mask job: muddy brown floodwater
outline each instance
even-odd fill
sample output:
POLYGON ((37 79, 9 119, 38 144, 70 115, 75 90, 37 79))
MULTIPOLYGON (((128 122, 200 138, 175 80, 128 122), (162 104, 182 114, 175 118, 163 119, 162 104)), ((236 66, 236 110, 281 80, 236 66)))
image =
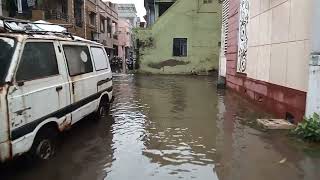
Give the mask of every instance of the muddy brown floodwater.
POLYGON ((266 132, 255 126, 255 119, 270 116, 231 91, 217 91, 215 79, 210 77, 182 76, 169 76, 115 75, 114 92, 116 98, 111 111, 110 116, 99 122, 95 122, 88 118, 80 122, 70 131, 62 135, 59 149, 57 154, 51 161, 43 163, 35 163, 23 158, 17 160, 1 168, 0 173, 0 180, 135 180, 175 180, 179 179, 214 180, 281 180, 285 179, 296 180, 318 180, 320 176, 320 149, 318 145, 304 143, 280 132, 266 132))

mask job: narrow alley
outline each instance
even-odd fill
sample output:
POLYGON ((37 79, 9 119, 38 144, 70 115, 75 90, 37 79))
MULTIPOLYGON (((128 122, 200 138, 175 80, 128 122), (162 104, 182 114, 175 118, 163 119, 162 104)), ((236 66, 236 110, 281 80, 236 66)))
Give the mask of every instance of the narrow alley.
POLYGON ((70 131, 63 134, 58 151, 53 159, 44 163, 33 163, 25 158, 19 159, 0 169, 1 180, 36 180, 40 179, 53 180, 86 180, 93 179, 124 180, 128 179, 165 180, 175 179, 222 180, 281 180, 285 179, 296 180, 311 180, 320 178, 320 149, 319 145, 306 144, 283 133, 271 131, 265 131, 257 127, 255 119, 270 116, 230 90, 216 90, 216 79, 209 76, 175 76, 115 75, 114 80, 114 93, 116 98, 108 117, 98 122, 93 121, 90 117, 80 122, 70 131))

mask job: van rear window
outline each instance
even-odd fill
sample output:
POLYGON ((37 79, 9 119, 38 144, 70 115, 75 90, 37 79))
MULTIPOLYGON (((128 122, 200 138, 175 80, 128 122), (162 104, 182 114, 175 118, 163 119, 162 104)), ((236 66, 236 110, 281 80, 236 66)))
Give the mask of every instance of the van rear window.
POLYGON ((0 37, 0 85, 3 85, 5 82, 5 80, 11 61, 16 45, 16 40, 11 38, 4 37, 0 37))
POLYGON ((63 46, 63 47, 67 61, 69 72, 70 76, 74 76, 91 72, 93 72, 92 60, 91 59, 88 47, 86 46, 66 45, 63 46))
POLYGON ((100 70, 108 69, 108 59, 103 49, 99 47, 91 47, 91 51, 92 53, 95 66, 95 68, 98 72, 100 70))

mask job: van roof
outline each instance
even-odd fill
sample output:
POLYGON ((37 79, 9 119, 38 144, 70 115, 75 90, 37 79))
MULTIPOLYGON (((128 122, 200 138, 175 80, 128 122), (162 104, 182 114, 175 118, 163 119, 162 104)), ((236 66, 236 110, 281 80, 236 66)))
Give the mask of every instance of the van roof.
POLYGON ((0 37, 11 37, 16 39, 19 41, 23 41, 27 39, 31 39, 48 40, 55 40, 62 41, 79 42, 86 43, 96 45, 103 46, 103 44, 93 41, 88 40, 77 36, 71 36, 73 37, 63 35, 59 33, 55 33, 50 32, 43 34, 33 34, 15 33, 0 33, 0 37))

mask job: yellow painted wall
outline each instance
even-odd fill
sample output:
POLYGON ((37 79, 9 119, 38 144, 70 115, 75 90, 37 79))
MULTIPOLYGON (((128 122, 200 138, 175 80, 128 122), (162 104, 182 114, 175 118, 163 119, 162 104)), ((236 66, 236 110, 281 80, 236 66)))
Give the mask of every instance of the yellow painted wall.
POLYGON ((140 72, 168 74, 178 74, 205 73, 210 70, 218 69, 219 49, 220 49, 219 45, 221 32, 221 5, 218 0, 213 0, 213 3, 204 5, 202 0, 179 0, 168 9, 166 13, 161 16, 152 27, 151 29, 138 30, 136 36, 141 42, 147 41, 148 46, 140 47, 139 51, 140 72), (173 57, 173 38, 188 38, 188 57, 173 57))

